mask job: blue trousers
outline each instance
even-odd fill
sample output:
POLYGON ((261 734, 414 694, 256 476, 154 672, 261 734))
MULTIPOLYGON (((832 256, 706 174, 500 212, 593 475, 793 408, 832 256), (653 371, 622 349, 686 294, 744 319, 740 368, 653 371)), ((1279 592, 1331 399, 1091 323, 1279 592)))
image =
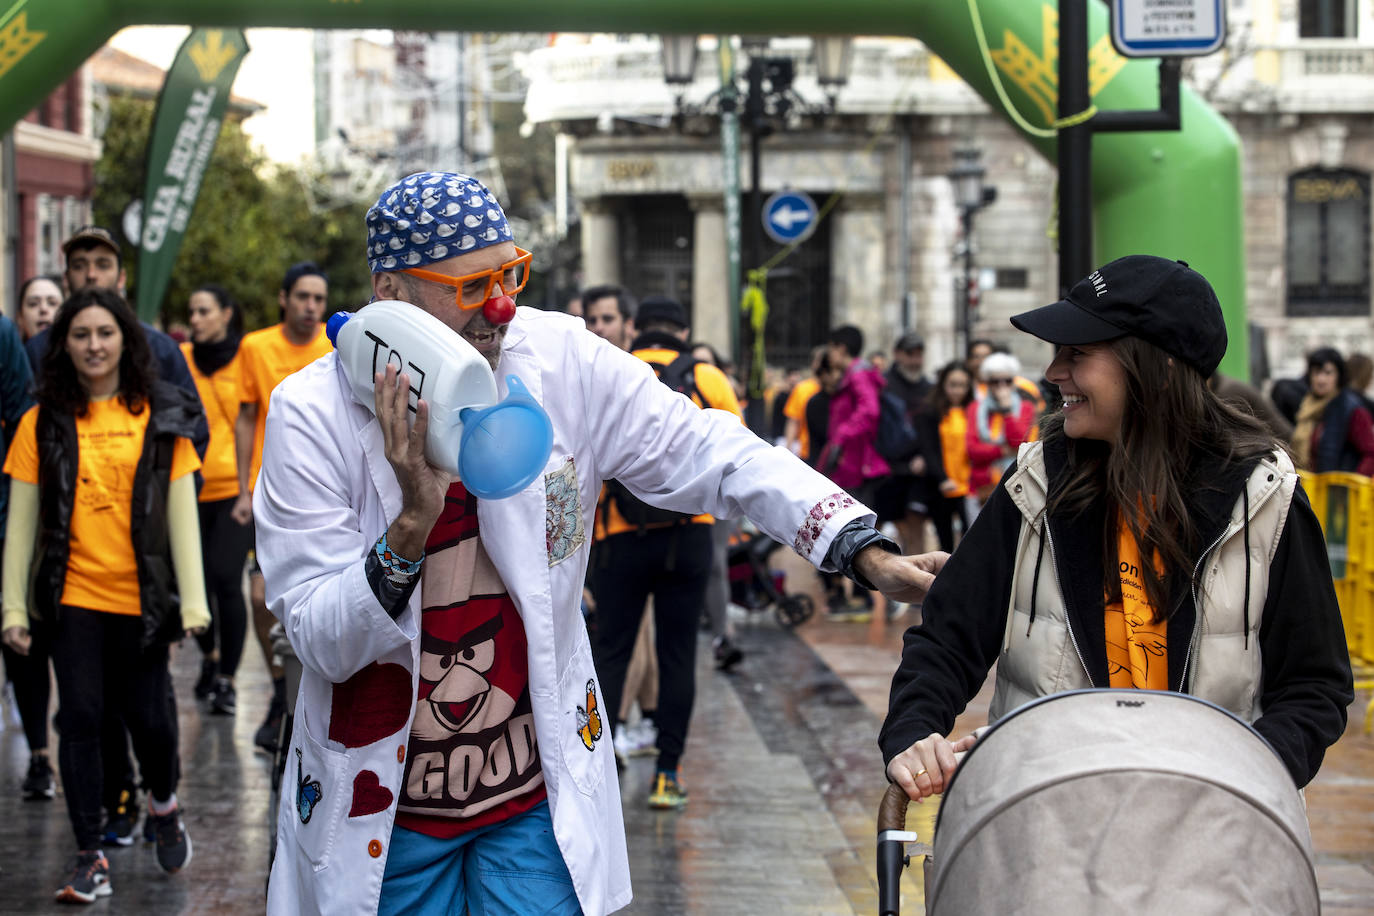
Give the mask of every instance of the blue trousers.
POLYGON ((435 838, 397 826, 393 829, 379 904, 379 916, 523 916, 581 916, 582 912, 569 873, 554 836, 549 806, 546 800, 529 811, 510 820, 480 828, 450 840, 435 838))

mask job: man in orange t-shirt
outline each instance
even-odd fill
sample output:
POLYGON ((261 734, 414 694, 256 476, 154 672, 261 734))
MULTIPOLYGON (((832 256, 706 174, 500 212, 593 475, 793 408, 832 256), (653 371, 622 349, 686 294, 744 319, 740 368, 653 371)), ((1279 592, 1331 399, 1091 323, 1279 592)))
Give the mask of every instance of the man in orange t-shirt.
MULTIPOLYGON (((235 426, 235 440, 240 491, 232 513, 234 520, 246 525, 252 518, 251 494, 259 471, 269 402, 272 392, 283 379, 333 350, 322 326, 328 295, 327 277, 314 262, 301 262, 287 269, 279 295, 282 319, 279 324, 245 335, 239 349, 241 402, 235 426)), ((285 708, 285 685, 283 668, 273 663, 269 632, 274 621, 266 606, 263 578, 255 556, 250 574, 250 592, 254 630, 273 676, 273 695, 266 719, 255 735, 255 743, 270 753, 276 749, 285 708)))

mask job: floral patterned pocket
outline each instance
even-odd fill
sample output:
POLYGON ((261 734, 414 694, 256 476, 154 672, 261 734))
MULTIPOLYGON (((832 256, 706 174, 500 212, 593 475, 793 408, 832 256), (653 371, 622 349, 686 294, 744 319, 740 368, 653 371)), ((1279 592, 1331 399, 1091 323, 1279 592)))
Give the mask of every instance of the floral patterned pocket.
POLYGON ((546 500, 546 548, 550 567, 557 565, 575 552, 586 541, 576 470, 571 455, 558 470, 545 474, 546 500))

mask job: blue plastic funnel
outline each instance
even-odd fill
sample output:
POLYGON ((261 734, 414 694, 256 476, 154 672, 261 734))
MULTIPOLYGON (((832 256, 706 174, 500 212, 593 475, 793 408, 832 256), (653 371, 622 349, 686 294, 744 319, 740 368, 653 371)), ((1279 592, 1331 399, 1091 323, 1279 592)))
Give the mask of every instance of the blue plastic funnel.
POLYGON ((486 408, 464 408, 459 414, 463 427, 458 461, 461 480, 468 491, 483 499, 503 499, 521 491, 543 471, 552 448, 552 426, 547 414, 516 375, 507 375, 508 393, 506 400, 486 408))

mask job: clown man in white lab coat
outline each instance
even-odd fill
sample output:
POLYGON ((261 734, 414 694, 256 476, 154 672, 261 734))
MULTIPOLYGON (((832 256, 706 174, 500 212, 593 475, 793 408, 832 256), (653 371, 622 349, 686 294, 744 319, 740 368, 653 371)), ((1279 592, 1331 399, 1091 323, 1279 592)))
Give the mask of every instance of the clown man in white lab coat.
POLYGON ((837 569, 899 601, 920 600, 945 555, 904 556, 871 526, 875 514, 788 453, 757 438, 728 413, 702 409, 660 383, 648 365, 586 331, 580 319, 514 305, 528 277, 530 254, 518 248, 500 204, 482 183, 463 174, 434 172, 411 175, 385 191, 367 214, 367 251, 375 298, 408 301, 441 320, 490 362, 504 398, 509 375, 518 377, 551 418, 554 444, 542 473, 509 499, 479 499, 423 457, 429 406, 416 382, 389 364, 370 404, 357 400, 334 353, 282 381, 269 402, 262 467, 253 502, 257 549, 272 613, 281 621, 303 668, 286 761, 268 903, 269 913, 603 914, 629 904, 631 887, 611 733, 613 710, 604 710, 580 607, 595 503, 603 481, 614 477, 646 500, 669 509, 749 519, 820 568, 837 569))

